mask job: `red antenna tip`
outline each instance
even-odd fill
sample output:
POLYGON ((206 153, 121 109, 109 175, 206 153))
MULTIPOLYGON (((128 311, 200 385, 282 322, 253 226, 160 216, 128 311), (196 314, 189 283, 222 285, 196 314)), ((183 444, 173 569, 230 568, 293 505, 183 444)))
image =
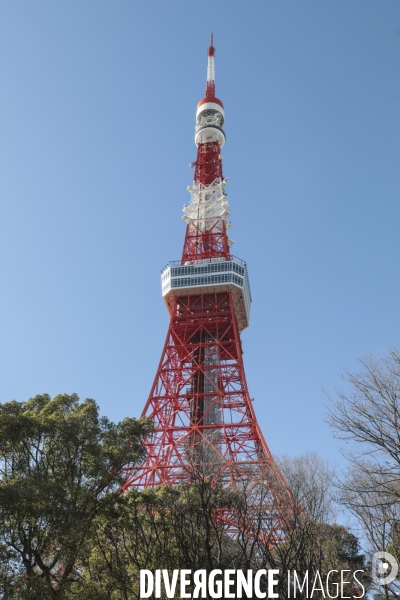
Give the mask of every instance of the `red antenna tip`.
POLYGON ((210 45, 208 51, 208 56, 214 56, 213 36, 213 33, 211 33, 210 36, 210 45))

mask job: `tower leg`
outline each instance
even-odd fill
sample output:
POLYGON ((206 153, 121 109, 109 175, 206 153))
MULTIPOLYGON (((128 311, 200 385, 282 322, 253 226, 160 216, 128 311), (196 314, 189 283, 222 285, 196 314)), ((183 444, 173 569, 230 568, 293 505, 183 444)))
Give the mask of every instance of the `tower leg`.
POLYGON ((169 329, 154 384, 142 415, 155 421, 155 431, 146 441, 147 458, 139 469, 129 471, 126 487, 136 486, 142 488, 163 484, 174 485, 188 480, 188 466, 200 460, 207 462, 211 478, 222 480, 228 485, 235 486, 242 478, 247 478, 261 469, 269 469, 275 464, 257 423, 245 378, 239 333, 231 291, 180 297, 175 298, 169 329))

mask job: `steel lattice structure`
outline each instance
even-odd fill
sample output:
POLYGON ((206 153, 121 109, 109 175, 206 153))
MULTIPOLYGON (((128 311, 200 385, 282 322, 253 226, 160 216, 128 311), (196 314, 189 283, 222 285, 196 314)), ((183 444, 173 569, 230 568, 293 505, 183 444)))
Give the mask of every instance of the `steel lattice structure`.
POLYGON ((190 165, 195 168, 193 185, 188 187, 192 201, 183 210, 187 226, 181 261, 169 263, 162 273, 162 291, 170 316, 170 325, 153 385, 142 415, 154 420, 155 430, 145 442, 148 457, 139 468, 128 469, 124 490, 136 485, 139 489, 165 484, 174 485, 188 480, 188 463, 196 462, 198 455, 206 462, 210 475, 233 486, 245 478, 261 472, 273 473, 273 477, 286 487, 259 427, 247 386, 243 362, 240 332, 249 325, 251 298, 246 263, 230 254, 232 242, 228 237, 230 205, 225 191, 226 180, 223 176, 221 150, 225 142, 223 104, 215 95, 214 50, 212 37, 208 53, 207 87, 205 96, 197 105, 195 139, 198 159, 190 165))

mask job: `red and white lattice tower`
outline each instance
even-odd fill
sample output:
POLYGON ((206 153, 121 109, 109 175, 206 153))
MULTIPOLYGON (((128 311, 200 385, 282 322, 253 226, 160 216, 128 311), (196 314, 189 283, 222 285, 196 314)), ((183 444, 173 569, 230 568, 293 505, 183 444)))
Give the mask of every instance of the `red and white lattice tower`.
POLYGON ((147 458, 139 468, 127 470, 125 489, 135 486, 140 489, 164 484, 173 485, 188 480, 188 466, 199 456, 206 461, 210 475, 231 485, 261 469, 271 471, 282 481, 257 421, 247 386, 243 362, 240 332, 249 325, 251 298, 246 263, 230 253, 231 243, 227 231, 231 225, 228 219, 230 210, 225 189, 227 179, 223 177, 221 150, 225 143, 223 103, 215 96, 214 49, 212 35, 208 58, 206 95, 198 104, 196 115, 195 140, 197 147, 193 186, 188 187, 192 200, 182 209, 187 226, 181 261, 170 262, 162 272, 162 292, 170 317, 170 324, 155 379, 142 415, 154 420, 155 430, 146 441, 147 458))

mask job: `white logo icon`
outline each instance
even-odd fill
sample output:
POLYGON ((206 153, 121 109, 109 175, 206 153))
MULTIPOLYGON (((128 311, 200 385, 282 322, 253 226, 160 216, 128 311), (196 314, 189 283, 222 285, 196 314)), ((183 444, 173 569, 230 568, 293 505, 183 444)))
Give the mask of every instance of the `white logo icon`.
POLYGON ((372 561, 372 577, 374 582, 379 585, 386 585, 392 583, 395 579, 398 573, 398 564, 395 558, 389 553, 384 551, 381 551, 374 554, 372 561))

